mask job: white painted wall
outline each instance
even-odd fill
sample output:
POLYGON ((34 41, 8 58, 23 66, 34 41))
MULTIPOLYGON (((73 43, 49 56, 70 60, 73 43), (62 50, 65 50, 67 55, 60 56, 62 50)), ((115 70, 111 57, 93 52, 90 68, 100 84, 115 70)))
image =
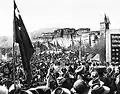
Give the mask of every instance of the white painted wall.
POLYGON ((111 36, 110 38, 111 34, 120 34, 120 29, 109 29, 111 30, 107 30, 106 35, 106 62, 111 62, 111 36))

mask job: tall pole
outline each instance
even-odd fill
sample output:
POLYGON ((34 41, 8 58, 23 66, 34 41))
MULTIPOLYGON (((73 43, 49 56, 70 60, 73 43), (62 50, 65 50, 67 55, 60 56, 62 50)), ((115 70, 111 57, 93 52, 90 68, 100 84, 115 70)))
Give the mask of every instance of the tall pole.
POLYGON ((105 64, 106 58, 106 26, 107 22, 106 24, 107 18, 105 13, 104 24, 105 22, 105 33, 104 31, 105 34, 104 39, 105 37, 104 44, 105 45, 104 52, 104 56, 105 56, 103 64, 104 62, 105 64))
POLYGON ((79 59, 81 62, 81 36, 80 34, 80 38, 79 47, 79 59))
MULTIPOLYGON (((15 78, 16 80, 15 73, 15 66, 16 68, 15 64, 16 66, 15 61, 15 17, 14 19, 15 15, 15 6, 14 4, 13 17, 13 66, 14 70, 13 68, 13 73, 14 85, 16 91, 16 87, 15 78)), ((13 4, 16 2, 13 0, 13 4)))
POLYGON ((104 23, 105 21, 105 62, 106 60, 106 33, 109 28, 110 21, 108 21, 108 18, 105 13, 104 23))
MULTIPOLYGON (((72 41, 72 52, 74 50, 73 47, 75 46, 73 45, 73 38, 71 37, 71 41, 72 41)), ((72 35, 71 35, 72 36, 72 35)))
MULTIPOLYGON (((56 53, 58 49, 57 46, 57 45, 55 47, 56 49, 56 53)), ((56 39, 56 45, 58 41, 56 39)))

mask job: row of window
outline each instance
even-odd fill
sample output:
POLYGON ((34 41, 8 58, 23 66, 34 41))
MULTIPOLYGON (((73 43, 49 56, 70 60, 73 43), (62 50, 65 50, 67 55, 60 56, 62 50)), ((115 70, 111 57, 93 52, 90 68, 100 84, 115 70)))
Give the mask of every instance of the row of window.
POLYGON ((112 49, 112 51, 119 51, 119 49, 112 49))
POLYGON ((118 56, 120 54, 118 53, 112 53, 112 56, 118 56))
POLYGON ((116 64, 114 63, 118 64, 120 62, 116 62, 112 61, 112 63, 113 63, 116 64))
POLYGON ((112 57, 112 60, 119 60, 119 58, 117 57, 112 57))

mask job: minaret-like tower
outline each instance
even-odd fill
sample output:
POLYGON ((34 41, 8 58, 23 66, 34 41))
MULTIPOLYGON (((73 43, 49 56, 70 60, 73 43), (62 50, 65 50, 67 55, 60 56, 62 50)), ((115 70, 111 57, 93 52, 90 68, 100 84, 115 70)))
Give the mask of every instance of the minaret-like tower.
POLYGON ((108 15, 107 17, 105 13, 104 15, 104 19, 101 23, 100 21, 100 34, 106 36, 106 32, 109 28, 110 22, 108 15))
POLYGON ((100 45, 99 47, 100 51, 99 49, 100 53, 99 51, 100 56, 100 60, 102 63, 106 62, 106 33, 109 29, 109 25, 110 23, 109 19, 106 15, 105 13, 104 15, 104 19, 101 23, 100 21, 100 38, 99 43, 100 45))

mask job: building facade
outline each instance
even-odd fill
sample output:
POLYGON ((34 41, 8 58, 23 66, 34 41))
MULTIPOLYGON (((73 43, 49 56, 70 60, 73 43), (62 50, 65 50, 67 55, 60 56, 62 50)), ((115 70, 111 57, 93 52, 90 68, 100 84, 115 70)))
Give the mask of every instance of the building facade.
POLYGON ((106 60, 107 62, 111 62, 115 64, 119 64, 120 62, 120 29, 110 29, 106 31, 106 60))

